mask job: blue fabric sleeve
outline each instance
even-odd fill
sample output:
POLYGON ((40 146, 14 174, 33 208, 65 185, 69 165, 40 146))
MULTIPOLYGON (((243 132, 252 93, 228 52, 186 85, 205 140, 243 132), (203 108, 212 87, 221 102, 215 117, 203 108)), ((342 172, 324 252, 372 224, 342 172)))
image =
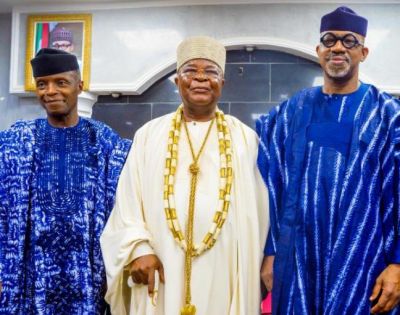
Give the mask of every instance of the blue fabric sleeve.
POLYGON ((279 206, 281 202, 282 195, 285 188, 285 180, 284 173, 280 170, 284 169, 282 164, 284 153, 285 130, 288 128, 284 125, 283 113, 287 114, 286 112, 288 102, 285 102, 273 109, 266 115, 260 117, 256 123, 256 130, 259 137, 259 144, 257 162, 258 167, 269 192, 269 210, 270 226, 264 250, 264 255, 275 255, 276 249, 275 248, 279 233, 279 220, 282 210, 279 206))
POLYGON ((397 241, 394 248, 391 259, 390 259, 389 263, 396 264, 400 264, 400 242, 399 237, 397 237, 397 241))
POLYGON ((394 186, 393 190, 394 206, 393 212, 394 222, 394 238, 395 238, 392 250, 391 251, 389 259, 389 263, 393 263, 400 264, 400 201, 400 120, 398 117, 393 125, 393 132, 394 154, 394 178, 393 182, 394 186))
POLYGON ((271 229, 269 229, 266 244, 264 250, 264 256, 274 256, 276 252, 276 251, 273 240, 272 239, 271 229))
POLYGON ((393 99, 383 99, 382 102, 386 105, 385 110, 389 127, 389 135, 386 148, 385 148, 382 160, 382 172, 383 180, 382 189, 381 208, 382 228, 384 239, 384 246, 387 264, 400 264, 400 114, 400 101, 393 99))
MULTIPOLYGON (((5 213, 5 209, 1 203, 0 201, 0 282, 2 282, 2 278, 4 261, 4 254, 3 250, 5 247, 6 237, 5 224, 6 218, 5 213)), ((4 198, 3 197, 4 194, 0 191, 0 198, 4 198)), ((1 184, 0 186, 0 190, 1 190, 1 184)))
POLYGON ((107 218, 109 214, 110 214, 115 202, 115 196, 119 177, 126 160, 128 154, 132 144, 131 140, 120 138, 117 134, 113 133, 111 136, 113 139, 113 148, 111 148, 109 158, 107 180, 107 218))
MULTIPOLYGON (((0 282, 2 282, 3 269, 4 263, 4 251, 6 239, 6 210, 5 206, 6 196, 4 185, 5 180, 4 177, 4 173, 6 169, 6 168, 3 162, 4 160, 3 156, 3 152, 0 152, 0 282)), ((0 135, 0 142, 1 140, 1 133, 0 135)))

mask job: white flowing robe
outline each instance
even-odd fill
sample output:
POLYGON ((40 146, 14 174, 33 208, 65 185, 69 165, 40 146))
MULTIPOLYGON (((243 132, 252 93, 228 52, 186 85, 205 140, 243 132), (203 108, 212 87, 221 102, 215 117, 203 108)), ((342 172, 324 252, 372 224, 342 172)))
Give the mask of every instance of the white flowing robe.
MULTIPOLYGON (((173 237, 168 227, 164 210, 163 193, 163 180, 168 134, 173 113, 151 121, 137 131, 132 148, 120 177, 117 192, 115 207, 101 237, 101 245, 107 273, 108 290, 106 296, 113 315, 170 315, 178 315, 184 303, 184 253, 173 237), (128 275, 125 267, 137 257, 153 253, 159 257, 164 266, 165 284, 160 283, 157 306, 152 305, 147 293, 147 285, 135 285, 131 290, 126 283, 128 275)), ((234 179, 231 194, 231 203, 226 221, 214 247, 193 259, 191 286, 193 303, 197 309, 196 315, 215 315, 219 314, 242 315, 259 314, 260 282, 259 270, 268 226, 268 200, 267 191, 259 173, 256 163, 258 141, 254 132, 234 117, 226 115, 232 141, 234 179)), ((194 225, 194 241, 198 245, 210 228, 217 206, 219 191, 219 173, 220 163, 216 123, 215 123, 199 160, 200 170, 196 193, 194 225)), ((175 185, 176 212, 183 232, 185 232, 188 212, 190 181, 189 165, 193 162, 185 132, 182 126, 178 149, 178 161, 175 185)), ((197 154, 210 122, 196 123, 190 122, 188 126, 192 142, 197 154)))

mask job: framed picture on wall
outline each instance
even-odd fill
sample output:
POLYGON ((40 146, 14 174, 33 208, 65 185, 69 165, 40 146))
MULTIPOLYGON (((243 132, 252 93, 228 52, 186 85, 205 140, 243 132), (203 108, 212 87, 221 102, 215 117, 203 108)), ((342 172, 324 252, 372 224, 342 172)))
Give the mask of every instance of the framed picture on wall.
POLYGON ((35 83, 32 75, 32 71, 30 61, 41 48, 51 48, 60 49, 76 55, 80 67, 82 80, 84 81, 83 89, 88 91, 90 76, 91 31, 91 14, 63 14, 61 15, 32 15, 28 16, 27 25, 27 31, 25 69, 25 90, 30 91, 35 90, 35 83))

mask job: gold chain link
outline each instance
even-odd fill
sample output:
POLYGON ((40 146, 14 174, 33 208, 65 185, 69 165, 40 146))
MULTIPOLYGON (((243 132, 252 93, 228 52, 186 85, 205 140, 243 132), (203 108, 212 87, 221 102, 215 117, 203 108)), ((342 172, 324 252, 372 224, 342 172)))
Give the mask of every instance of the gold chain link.
POLYGON ((199 159, 211 132, 214 121, 214 118, 210 124, 204 139, 197 155, 195 154, 186 121, 184 120, 184 125, 185 131, 189 144, 192 156, 193 162, 190 166, 189 170, 191 174, 191 181, 189 203, 189 207, 188 212, 189 212, 186 235, 187 249, 185 253, 185 307, 187 308, 191 307, 195 311, 194 305, 191 305, 191 277, 193 250, 193 235, 195 202, 197 183, 197 177, 199 173, 200 169, 198 163, 199 159))

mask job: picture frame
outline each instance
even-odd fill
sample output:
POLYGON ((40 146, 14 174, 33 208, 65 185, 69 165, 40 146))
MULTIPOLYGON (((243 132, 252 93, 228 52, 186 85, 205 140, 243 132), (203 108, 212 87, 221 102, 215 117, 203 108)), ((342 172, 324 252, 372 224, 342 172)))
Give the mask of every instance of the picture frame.
POLYGON ((29 15, 27 18, 27 32, 26 47, 25 70, 25 91, 35 91, 35 83, 32 72, 30 61, 41 48, 54 48, 64 50, 74 54, 77 56, 83 82, 83 90, 87 91, 89 89, 90 77, 91 38, 92 20, 91 14, 51 14, 47 15, 29 15))

